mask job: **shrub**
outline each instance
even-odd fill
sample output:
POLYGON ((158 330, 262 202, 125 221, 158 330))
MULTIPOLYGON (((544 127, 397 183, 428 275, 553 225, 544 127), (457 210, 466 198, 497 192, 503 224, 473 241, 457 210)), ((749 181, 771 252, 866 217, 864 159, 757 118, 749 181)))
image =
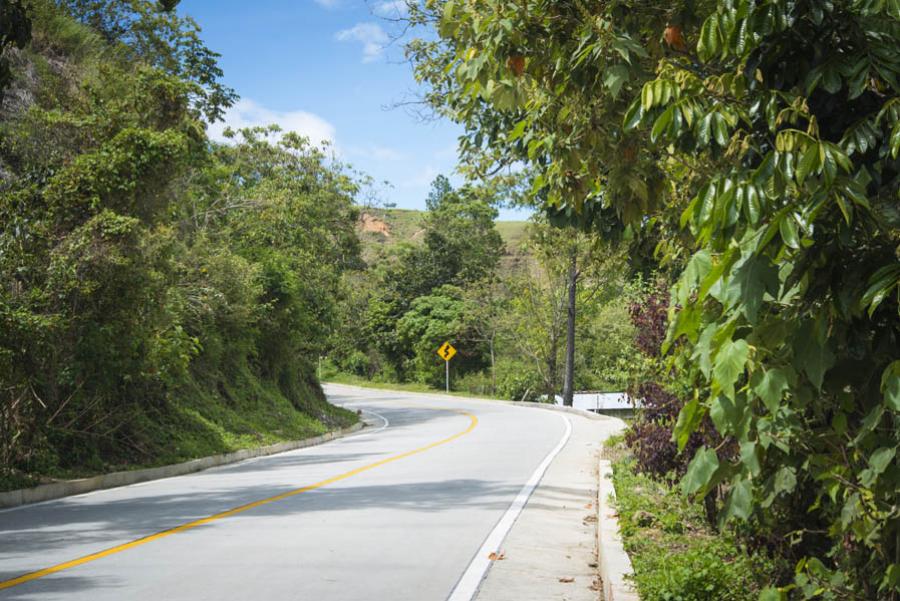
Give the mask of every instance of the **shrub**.
POLYGON ((497 377, 497 397, 517 401, 536 401, 542 389, 543 381, 540 375, 523 363, 509 359, 498 361, 496 367, 497 377))
POLYGON ((743 546, 733 530, 716 532, 706 523, 704 506, 683 496, 672 483, 660 481, 638 472, 636 462, 619 443, 605 447, 604 453, 613 458, 614 484, 617 492, 616 507, 626 549, 630 554, 635 570, 634 579, 642 601, 744 601, 752 599, 784 570, 784 566, 775 563, 760 552, 752 552, 743 546))

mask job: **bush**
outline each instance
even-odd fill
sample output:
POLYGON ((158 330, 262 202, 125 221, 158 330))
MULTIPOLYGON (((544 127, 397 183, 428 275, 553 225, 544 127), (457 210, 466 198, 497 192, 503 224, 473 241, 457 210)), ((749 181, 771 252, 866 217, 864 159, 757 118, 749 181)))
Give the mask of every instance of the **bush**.
POLYGON ((466 374, 455 381, 451 381, 452 389, 482 396, 488 396, 493 394, 491 378, 489 371, 480 371, 466 374))
POLYGON ((523 363, 509 359, 498 361, 496 366, 497 394, 499 398, 517 401, 536 401, 542 389, 543 381, 540 375, 523 363))
POLYGON ((785 570, 785 566, 777 565, 760 553, 753 553, 740 544, 735 532, 727 530, 717 532, 710 528, 704 516, 705 508, 702 504, 690 501, 669 483, 653 479, 638 472, 636 461, 618 444, 604 451, 613 458, 614 482, 617 494, 616 507, 625 545, 634 565, 636 586, 642 601, 744 601, 755 599, 759 592, 785 570))
POLYGON ((733 569, 724 558, 707 548, 701 548, 666 556, 660 563, 658 572, 642 580, 641 598, 647 601, 740 601, 747 599, 745 590, 735 588, 735 580, 740 580, 732 573, 733 569))

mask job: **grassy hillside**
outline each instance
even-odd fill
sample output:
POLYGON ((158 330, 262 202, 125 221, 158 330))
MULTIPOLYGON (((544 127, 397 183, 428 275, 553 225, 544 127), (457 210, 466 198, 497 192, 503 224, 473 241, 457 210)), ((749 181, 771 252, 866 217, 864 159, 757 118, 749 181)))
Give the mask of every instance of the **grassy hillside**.
MULTIPOLYGON (((385 250, 401 242, 415 242, 420 239, 423 229, 424 212, 419 210, 370 208, 364 210, 358 231, 363 245, 363 255, 367 260, 376 257, 380 250, 385 250)), ((527 221, 498 221, 495 226, 505 242, 507 255, 520 255, 520 247, 526 236, 527 221)))

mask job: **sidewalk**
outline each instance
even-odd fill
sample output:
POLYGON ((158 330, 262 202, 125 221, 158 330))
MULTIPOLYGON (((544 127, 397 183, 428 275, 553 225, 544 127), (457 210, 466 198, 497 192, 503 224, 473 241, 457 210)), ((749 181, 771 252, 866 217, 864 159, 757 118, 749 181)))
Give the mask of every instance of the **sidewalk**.
POLYGON ((602 596, 597 567, 597 459, 604 440, 624 427, 620 420, 613 418, 594 420, 569 414, 573 429, 569 442, 552 463, 504 542, 502 549, 502 559, 493 562, 476 596, 477 601, 597 601, 602 596))

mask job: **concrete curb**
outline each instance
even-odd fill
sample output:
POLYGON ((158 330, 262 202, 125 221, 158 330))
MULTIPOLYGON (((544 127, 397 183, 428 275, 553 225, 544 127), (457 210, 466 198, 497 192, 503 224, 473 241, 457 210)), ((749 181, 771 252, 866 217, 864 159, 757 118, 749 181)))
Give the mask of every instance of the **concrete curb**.
POLYGON ((597 529, 598 539, 598 563, 605 601, 639 601, 639 597, 629 577, 633 575, 633 569, 630 558, 624 548, 619 528, 616 510, 614 506, 615 498, 615 491, 612 480, 612 468, 609 460, 600 459, 598 465, 598 525, 597 529))
POLYGON ((56 482, 29 488, 0 493, 0 508, 10 508, 105 489, 125 486, 142 482, 183 475, 249 459, 317 445, 345 436, 362 428, 365 424, 361 421, 352 426, 298 441, 289 441, 252 449, 245 449, 229 453, 210 456, 175 464, 153 468, 115 472, 82 479, 56 482))

